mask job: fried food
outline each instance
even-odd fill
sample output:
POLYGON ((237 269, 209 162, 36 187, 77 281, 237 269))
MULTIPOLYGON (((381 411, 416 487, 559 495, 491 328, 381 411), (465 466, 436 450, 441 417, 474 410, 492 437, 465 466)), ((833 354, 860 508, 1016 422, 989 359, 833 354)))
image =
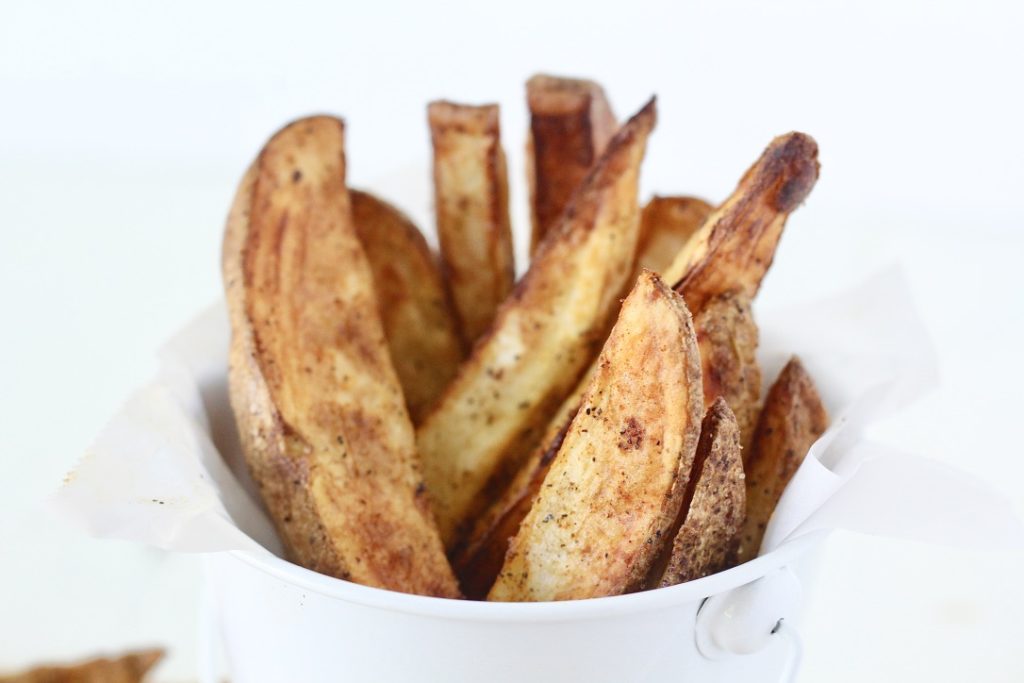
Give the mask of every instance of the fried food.
POLYGON ((532 212, 531 254, 535 251, 548 232, 557 225, 572 196, 617 130, 618 124, 603 90, 597 83, 591 81, 535 74, 527 83, 527 101, 530 114, 530 138, 527 145, 528 175, 532 212))
POLYGON ((728 292, 740 292, 752 299, 756 294, 763 278, 771 264, 788 215, 802 203, 813 187, 818 177, 817 145, 811 137, 801 133, 790 133, 774 139, 759 159, 746 173, 729 199, 710 215, 663 274, 666 282, 674 283, 694 315, 698 315, 710 298, 728 292))
POLYGON ((740 537, 739 560, 744 562, 757 556, 766 527, 783 492, 804 459, 810 447, 828 428, 827 412, 810 377, 797 357, 793 357, 786 365, 767 394, 754 436, 751 454, 746 465, 747 514, 740 537))
POLYGON ((555 234, 538 251, 527 274, 499 310, 490 331, 477 344, 456 377, 417 431, 417 442, 441 534, 449 549, 457 539, 457 531, 490 503, 481 493, 486 489, 500 491, 508 481, 492 482, 492 477, 499 472, 511 477, 538 442, 549 420, 598 351, 618 307, 618 298, 632 272, 639 224, 637 199, 639 168, 656 117, 653 99, 617 133, 599 161, 591 168, 555 234))
POLYGON ((734 560, 744 516, 745 500, 744 470, 740 452, 740 432, 736 420, 724 399, 718 398, 708 411, 704 419, 693 472, 700 473, 694 483, 681 525, 672 542, 668 564, 658 583, 662 588, 699 578, 723 570, 734 560))
POLYGON ((398 209, 367 192, 350 190, 353 220, 358 237, 369 262, 380 315, 392 362, 397 373, 411 418, 416 425, 454 376, 464 354, 450 299, 436 261, 419 229, 398 209))
POLYGON ((739 426, 744 460, 748 455, 750 443, 758 416, 761 387, 761 372, 756 356, 759 333, 754 321, 749 298, 744 293, 726 293, 709 299, 701 312, 693 318, 701 355, 705 404, 710 406, 719 396, 725 399, 739 426))
POLYGON ((693 234, 697 232, 714 207, 699 198, 680 196, 654 196, 642 210, 637 265, 637 275, 644 269, 660 274, 665 271, 693 234))
POLYGON ((563 402, 549 423, 539 443, 501 494, 475 521, 465 540, 459 541, 451 555, 452 564, 464 593, 469 599, 484 598, 493 584, 504 561, 509 542, 516 534, 522 521, 528 513, 570 425, 580 406, 583 394, 598 367, 596 361, 590 367, 575 389, 563 402))
POLYGON ((442 262, 459 318, 464 339, 469 346, 490 326, 497 308, 510 292, 514 282, 513 246, 509 218, 506 160, 500 141, 499 110, 497 105, 472 106, 439 101, 429 104, 428 115, 434 154, 435 207, 442 262))
POLYGON ((339 119, 321 116, 298 121, 282 129, 268 142, 244 178, 228 220, 224 246, 223 269, 232 330, 229 375, 232 404, 249 468, 292 559, 314 571, 372 586, 436 596, 455 596, 459 593, 432 518, 417 459, 412 428, 397 376, 389 358, 370 268, 354 226, 345 178, 344 125, 339 119))
POLYGON ((642 274, 621 308, 620 315, 600 355, 597 370, 534 503, 510 545, 505 563, 487 599, 498 601, 565 600, 621 594, 643 583, 665 536, 678 516, 694 461, 703 409, 700 361, 692 320, 682 299, 650 272, 642 274))
POLYGON ((149 672, 163 657, 165 653, 163 649, 149 649, 130 653, 116 658, 98 658, 77 664, 54 666, 43 666, 18 674, 8 676, 0 675, 0 683, 141 683, 149 672))

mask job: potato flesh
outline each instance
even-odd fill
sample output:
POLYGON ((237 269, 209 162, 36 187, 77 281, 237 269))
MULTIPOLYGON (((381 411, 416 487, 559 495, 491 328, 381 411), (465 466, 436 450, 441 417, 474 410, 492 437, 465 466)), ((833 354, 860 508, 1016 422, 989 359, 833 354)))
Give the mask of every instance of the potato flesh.
POLYGON ((58 666, 42 666, 22 673, 9 676, 0 676, 0 683, 141 683, 147 673, 165 655, 162 649, 153 649, 126 654, 117 658, 99 658, 77 664, 58 666))
POLYGON ((503 567, 487 599, 498 601, 526 601, 579 599, 624 593, 642 582, 681 506, 695 454, 703 409, 699 356, 691 320, 684 303, 653 274, 643 273, 625 303, 599 359, 595 376, 544 481, 541 491, 512 541, 503 567))
POLYGON ((469 346, 490 326, 497 309, 511 291, 514 281, 514 263, 512 237, 509 218, 506 160, 500 142, 499 114, 497 105, 472 106, 445 102, 434 102, 427 108, 434 154, 435 211, 442 260, 465 341, 469 346))
POLYGON ((499 310, 491 330, 480 340, 450 386, 417 431, 417 445, 423 459, 426 482, 434 502, 439 528, 448 548, 457 540, 459 530, 489 503, 483 490, 493 485, 492 476, 501 469, 510 477, 539 441, 547 422, 599 350, 633 266, 639 222, 637 199, 639 168, 655 117, 653 100, 621 129, 581 187, 557 232, 538 252, 527 274, 499 310))
POLYGON ((710 204, 698 198, 682 196, 654 196, 645 206, 641 215, 641 228, 636 271, 637 275, 644 269, 663 274, 693 235, 699 230, 713 209, 710 204))

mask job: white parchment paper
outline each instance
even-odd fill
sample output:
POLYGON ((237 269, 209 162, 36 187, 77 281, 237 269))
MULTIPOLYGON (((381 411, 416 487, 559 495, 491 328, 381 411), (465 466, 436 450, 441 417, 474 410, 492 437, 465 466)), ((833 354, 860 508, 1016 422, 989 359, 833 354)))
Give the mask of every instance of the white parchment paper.
MULTIPOLYGON (((978 479, 927 458, 903 453, 864 438, 864 429, 875 419, 893 414, 935 385, 936 367, 929 338, 917 315, 906 283, 897 269, 889 269, 839 296, 778 311, 756 311, 761 332, 761 357, 767 387, 791 354, 799 355, 819 387, 833 419, 832 426, 813 447, 785 493, 767 530, 762 551, 767 551, 798 535, 822 529, 847 529, 874 534, 976 547, 1024 547, 1024 529, 1008 503, 978 479)), ((157 378, 133 394, 106 427, 52 500, 61 514, 94 536, 131 540, 178 552, 242 550, 280 554, 282 549, 245 469, 228 400, 226 375, 229 332, 225 307, 220 303, 207 310, 171 340, 161 354, 161 370, 157 378)))

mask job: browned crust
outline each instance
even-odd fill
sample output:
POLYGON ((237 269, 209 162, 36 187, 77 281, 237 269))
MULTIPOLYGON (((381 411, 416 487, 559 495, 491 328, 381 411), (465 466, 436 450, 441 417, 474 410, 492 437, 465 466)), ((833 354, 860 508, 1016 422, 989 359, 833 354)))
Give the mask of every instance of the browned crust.
POLYGON ((75 664, 41 666, 25 672, 8 676, 0 676, 0 683, 141 683, 149 672, 163 657, 165 653, 163 649, 156 648, 129 653, 116 658, 98 658, 75 664))
POLYGON ((651 198, 641 213, 641 223, 636 275, 645 269, 662 275, 692 235, 696 233, 713 210, 712 206, 702 199, 686 196, 656 196, 651 198))
POLYGON ((339 119, 322 116, 300 120, 284 128, 267 143, 239 188, 225 233, 223 270, 232 328, 229 375, 231 400, 247 462, 291 558, 315 571, 373 586, 427 595, 458 596, 458 591, 423 494, 412 429, 397 377, 389 359, 368 263, 353 226, 348 192, 345 186, 344 125, 339 119))
POLYGON ((511 543, 501 571, 487 599, 501 601, 527 601, 581 599, 623 593, 641 584, 682 506, 697 446, 703 409, 699 354, 691 318, 682 300, 653 274, 645 271, 624 303, 616 324, 601 353, 595 374, 533 505, 511 543))
POLYGON ((367 192, 350 190, 353 218, 359 239, 371 268, 379 310, 392 361, 400 381, 410 415, 416 425, 454 376, 464 355, 451 302, 435 258, 419 229, 397 208, 367 192))
POLYGON ((527 101, 531 116, 530 133, 527 150, 532 225, 531 254, 535 250, 551 228, 558 222, 570 199, 591 166, 603 151, 617 129, 617 122, 602 87, 593 81, 535 74, 527 83, 527 101))
POLYGON ((735 555, 744 516, 745 498, 744 474, 740 448, 740 433, 735 417, 724 400, 719 397, 708 411, 704 419, 693 472, 700 473, 684 511, 683 521, 672 543, 668 564, 658 583, 662 588, 703 577, 726 568, 735 555))
POLYGON ((792 357, 768 392, 754 436, 751 455, 746 465, 747 515, 741 534, 739 556, 741 563, 757 556, 767 524, 786 487, 804 459, 810 447, 828 427, 827 412, 810 377, 797 357, 792 357))
POLYGON ((550 418, 596 354, 607 333, 633 266, 639 221, 637 198, 639 169, 656 116, 654 99, 624 125, 589 173, 551 237, 539 249, 526 275, 499 309, 492 327, 478 342, 455 378, 417 431, 417 444, 422 457, 428 489, 434 498, 439 529, 449 548, 457 540, 459 529, 491 503, 482 491, 502 491, 508 480, 494 482, 494 474, 505 471, 511 477, 539 441, 550 418))
POLYGON ((739 426, 744 459, 748 458, 749 448, 758 416, 761 391, 761 372, 756 356, 759 334, 753 315, 749 298, 743 293, 728 293, 709 299, 703 310, 693 318, 701 353, 704 387, 705 405, 711 405, 719 396, 725 399, 739 426))
POLYGON ((707 218, 701 229, 693 236, 665 274, 666 282, 681 278, 675 287, 684 297, 690 310, 698 314, 711 297, 727 292, 742 292, 752 299, 756 294, 763 278, 771 264, 788 215, 806 198, 818 178, 817 144, 810 136, 794 132, 775 138, 756 163, 746 172, 732 196, 707 218))
POLYGON ((514 280, 514 257, 508 205, 508 186, 506 160, 500 141, 499 109, 497 105, 472 106, 437 100, 428 106, 428 116, 434 153, 435 210, 443 269, 451 291, 464 340, 471 345, 491 324, 496 310, 512 288, 514 280))

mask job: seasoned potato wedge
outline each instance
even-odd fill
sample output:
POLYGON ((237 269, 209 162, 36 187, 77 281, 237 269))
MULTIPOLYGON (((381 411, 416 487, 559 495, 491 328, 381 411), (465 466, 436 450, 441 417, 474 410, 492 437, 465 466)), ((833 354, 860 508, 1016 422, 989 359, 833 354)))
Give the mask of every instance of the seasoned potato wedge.
POLYGON ((532 214, 531 255, 547 234, 560 220, 563 212, 593 163, 597 160, 616 131, 618 124, 603 90, 598 84, 591 81, 535 74, 527 83, 527 100, 531 119, 529 140, 527 144, 528 175, 532 214))
POLYGON ((654 196, 642 210, 636 275, 644 269, 661 274, 667 269, 692 235, 696 233, 713 209, 711 205, 699 198, 682 196, 654 196))
POLYGON ((814 385, 799 359, 794 357, 790 360, 768 392, 754 435, 751 455, 746 464, 747 512, 741 535, 739 556, 741 563, 757 556, 767 524, 786 487, 804 459, 810 447, 828 427, 828 416, 814 385))
POLYGON ((504 490, 475 521, 467 537, 458 543, 451 555, 452 563, 464 594, 470 599, 483 598, 487 594, 503 564, 509 541, 514 537, 540 489, 549 468, 580 405, 583 394, 598 367, 596 361, 590 367, 575 389, 563 402, 549 423, 539 443, 504 490))
POLYGON ((761 372, 756 356, 759 336, 748 297, 742 293, 726 293, 708 300, 703 310, 693 318, 702 362, 705 404, 710 406, 718 397, 723 397, 732 411, 739 426, 744 460, 748 455, 750 443, 758 416, 761 387, 761 372))
POLYGON ((350 190, 353 220, 361 244, 369 262, 380 314, 392 361, 401 384, 408 409, 414 423, 418 422, 452 379, 464 355, 461 341, 446 288, 434 257, 419 229, 398 209, 367 192, 350 190))
POLYGON ((54 666, 43 666, 18 674, 8 676, 0 674, 0 683, 141 683, 149 671, 164 655, 163 649, 152 649, 129 653, 117 658, 99 658, 77 664, 54 666))
POLYGON ((228 221, 224 244, 223 269, 232 330, 229 374, 231 399, 248 465, 292 559, 320 573, 392 590, 440 596, 457 596, 457 586, 432 519, 417 459, 413 431, 396 374, 389 357, 374 291, 372 273, 354 227, 345 179, 344 124, 338 119, 322 116, 299 120, 277 133, 266 145, 242 182, 228 221))
POLYGON ((488 502, 483 490, 501 491, 540 439, 549 420, 598 351, 606 335, 633 266, 639 222, 637 199, 639 168, 656 116, 653 100, 621 128, 582 184, 556 233, 538 251, 527 274, 499 310, 491 329, 477 344, 456 377, 417 431, 417 444, 423 460, 426 483, 434 502, 439 528, 448 548, 457 540, 457 529, 485 508, 488 502))
POLYGON ((736 420, 724 399, 718 398, 708 411, 704 419, 693 473, 698 473, 682 523, 672 542, 668 564, 658 583, 662 588, 706 576, 726 568, 734 558, 744 517, 745 497, 744 473, 740 450, 740 433, 736 420))
POLYGON ((729 199, 710 215, 666 270, 664 276, 666 282, 675 283, 694 315, 698 315, 709 298, 727 292, 741 292, 753 299, 772 260, 788 216, 809 194, 818 177, 817 145, 811 137, 801 133, 790 133, 774 139, 757 162, 748 170, 729 199))
POLYGON ((620 594, 640 585, 679 513, 694 460, 703 412, 700 360, 692 321, 683 301, 655 275, 645 271, 622 306, 619 317, 599 357, 598 368, 533 505, 511 543, 501 571, 487 599, 498 601, 568 600, 620 594))
POLYGON ((500 142, 499 110, 497 105, 472 106, 440 101, 429 104, 428 115, 434 152, 435 209, 442 261, 459 318, 464 339, 470 345, 489 327, 499 305, 511 291, 514 281, 514 263, 512 237, 509 219, 506 160, 500 142))

